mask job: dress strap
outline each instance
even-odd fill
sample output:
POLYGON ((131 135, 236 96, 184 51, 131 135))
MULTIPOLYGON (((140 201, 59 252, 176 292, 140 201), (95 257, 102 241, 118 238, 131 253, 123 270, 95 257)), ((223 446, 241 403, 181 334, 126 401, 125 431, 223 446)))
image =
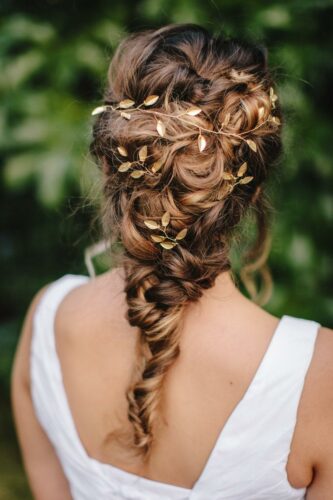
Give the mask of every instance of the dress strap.
MULTIPOLYGON (((56 351, 54 332, 54 323, 56 312, 61 302, 70 290, 89 281, 89 276, 66 274, 49 285, 37 305, 33 319, 33 328, 30 353, 30 374, 32 399, 37 417, 56 448, 65 448, 71 446, 75 447, 75 443, 71 439, 71 419, 67 409, 60 366, 56 351)), ((71 456, 78 455, 79 449, 73 449, 71 456)))
POLYGON ((287 462, 296 423, 298 408, 307 372, 313 355, 315 343, 320 324, 315 321, 284 315, 281 320, 262 361, 245 395, 228 420, 218 441, 211 458, 198 486, 199 490, 207 488, 209 484, 216 484, 218 490, 212 493, 212 498, 219 494, 225 498, 233 497, 254 500, 261 498, 275 498, 275 494, 285 487, 285 499, 301 498, 302 489, 294 489, 288 481, 285 467, 287 462), (260 483, 265 496, 258 496, 257 488, 260 483), (219 481, 215 481, 218 473, 219 481))

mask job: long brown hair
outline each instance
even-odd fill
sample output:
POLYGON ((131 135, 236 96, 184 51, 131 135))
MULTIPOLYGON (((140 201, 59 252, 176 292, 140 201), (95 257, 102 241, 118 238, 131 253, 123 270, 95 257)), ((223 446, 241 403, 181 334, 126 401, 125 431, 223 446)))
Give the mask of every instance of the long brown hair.
POLYGON ((155 30, 147 30, 131 34, 119 44, 110 65, 104 103, 109 106, 95 120, 90 151, 105 172, 102 220, 105 233, 111 241, 120 243, 120 255, 126 278, 125 289, 128 308, 127 317, 129 323, 139 329, 137 365, 133 371, 132 382, 127 392, 128 418, 133 425, 134 449, 147 457, 153 442, 156 418, 160 409, 164 375, 180 354, 179 339, 186 305, 199 299, 205 289, 211 288, 220 273, 231 269, 229 254, 233 235, 251 206, 258 223, 257 240, 248 257, 257 262, 252 268, 262 267, 267 256, 267 201, 263 187, 268 174, 276 164, 281 152, 281 112, 278 100, 273 104, 270 93, 274 84, 267 62, 267 50, 260 45, 238 39, 212 35, 204 28, 195 24, 171 24, 155 30), (198 130, 179 120, 168 119, 164 137, 156 131, 156 116, 136 109, 129 119, 112 108, 112 104, 125 100, 141 103, 150 95, 160 96, 153 108, 171 114, 187 109, 189 105, 197 105, 205 112, 198 118, 207 129, 223 123, 230 135, 209 135, 206 149, 199 153, 197 141, 198 130), (190 228, 184 240, 172 249, 166 249, 151 240, 151 233, 144 220, 158 220, 166 211, 171 215, 169 230, 174 236, 184 227, 190 228), (135 178, 117 169, 124 160, 124 147, 128 159, 134 159, 143 145, 147 145, 147 160, 152 163, 161 160, 163 166, 157 175, 135 178), (238 185, 224 196, 215 196, 228 185, 222 172, 229 172, 236 176, 240 165, 246 162, 248 169, 247 175, 253 178, 251 182, 238 185), (250 130, 251 148, 236 135, 250 130), (256 128, 258 121, 271 113, 273 106, 275 118, 256 128))

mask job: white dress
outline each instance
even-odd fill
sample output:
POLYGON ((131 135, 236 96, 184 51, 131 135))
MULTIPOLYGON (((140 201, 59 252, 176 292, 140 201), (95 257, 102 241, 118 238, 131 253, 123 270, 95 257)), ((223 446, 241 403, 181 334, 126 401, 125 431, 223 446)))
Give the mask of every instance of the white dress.
POLYGON ((263 358, 249 387, 222 429, 202 473, 192 489, 172 485, 144 478, 89 457, 77 433, 65 393, 60 366, 55 347, 54 320, 57 307, 70 290, 87 282, 91 278, 81 275, 66 274, 49 285, 38 305, 33 320, 33 333, 30 357, 30 369, 32 398, 37 418, 53 444, 69 483, 73 500, 280 500, 305 499, 306 488, 293 488, 289 483, 285 467, 287 462, 296 421, 297 411, 306 374, 312 358, 315 342, 320 324, 314 321, 283 315, 263 358))

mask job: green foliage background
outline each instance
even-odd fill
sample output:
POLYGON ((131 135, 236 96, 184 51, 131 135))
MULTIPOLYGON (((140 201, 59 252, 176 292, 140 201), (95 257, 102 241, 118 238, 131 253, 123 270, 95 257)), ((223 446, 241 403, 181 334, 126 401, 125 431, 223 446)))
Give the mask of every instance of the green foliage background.
POLYGON ((126 33, 171 22, 197 22, 216 32, 244 36, 264 42, 269 50, 270 64, 276 68, 278 93, 287 121, 284 132, 285 154, 272 190, 275 215, 273 248, 269 260, 275 282, 274 294, 266 308, 277 315, 288 314, 313 319, 327 326, 333 327, 332 270, 331 240, 333 212, 332 191, 333 180, 332 101, 333 66, 333 2, 328 0, 275 1, 233 0, 121 0, 88 2, 57 0, 40 1, 2 0, 0 7, 0 85, 1 105, 0 116, 1 212, 0 253, 2 262, 0 344, 0 388, 1 392, 0 437, 0 500, 30 498, 20 461, 9 410, 9 383, 12 358, 25 312, 34 293, 42 286, 66 273, 86 273, 83 260, 83 250, 93 239, 90 205, 82 209, 82 195, 89 193, 96 180, 96 170, 87 154, 91 123, 90 112, 100 101, 109 60, 116 45, 126 33))

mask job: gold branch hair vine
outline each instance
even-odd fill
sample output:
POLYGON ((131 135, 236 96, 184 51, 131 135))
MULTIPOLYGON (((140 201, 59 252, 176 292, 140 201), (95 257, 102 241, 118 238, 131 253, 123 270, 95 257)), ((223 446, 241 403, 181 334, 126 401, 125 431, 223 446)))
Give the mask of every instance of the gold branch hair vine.
POLYGON ((151 230, 158 230, 163 233, 159 235, 153 234, 151 235, 151 239, 156 243, 157 243, 162 247, 169 250, 176 246, 180 240, 181 240, 186 236, 188 229, 184 228, 178 232, 174 239, 166 233, 166 228, 169 224, 171 217, 168 211, 162 215, 161 220, 161 224, 159 224, 154 220, 149 220, 151 219, 144 220, 144 224, 151 230))
POLYGON ((235 186, 239 184, 243 185, 247 184, 253 180, 254 176, 244 176, 247 171, 248 167, 247 162, 243 162, 239 167, 236 176, 229 172, 224 171, 222 174, 222 178, 228 182, 227 188, 222 187, 217 194, 217 200, 221 200, 225 195, 231 193, 235 186))
MULTIPOLYGON (((128 172, 131 168, 130 176, 134 178, 139 178, 147 172, 151 175, 155 175, 156 172, 160 169, 162 165, 162 161, 158 160, 153 163, 150 169, 146 166, 145 161, 147 157, 148 152, 146 144, 139 149, 138 154, 139 159, 135 161, 126 161, 120 164, 118 168, 118 172, 128 172), (132 167, 136 165, 140 166, 136 170, 132 167)), ((128 153, 127 149, 123 146, 118 146, 117 149, 121 156, 128 158, 128 153)))
MULTIPOLYGON (((154 94, 147 97, 141 104, 135 107, 135 101, 128 99, 121 100, 117 105, 105 105, 96 107, 91 114, 96 115, 104 112, 110 109, 114 111, 119 111, 121 116, 127 120, 131 120, 131 112, 138 110, 143 112, 152 113, 161 117, 163 116, 178 119, 199 129, 198 139, 197 137, 198 148, 201 153, 207 147, 207 141, 203 133, 219 134, 224 135, 237 137, 245 141, 254 152, 257 152, 257 147, 255 142, 251 139, 244 139, 243 135, 248 134, 263 126, 266 122, 270 121, 276 125, 280 125, 280 121, 278 117, 270 114, 265 120, 260 122, 257 126, 247 131, 238 133, 234 133, 223 130, 228 124, 231 117, 230 113, 227 114, 218 130, 209 129, 188 120, 185 116, 196 116, 204 111, 198 106, 191 106, 186 110, 177 114, 172 114, 159 111, 155 109, 146 109, 155 104, 161 96, 154 94)), ((166 132, 166 126, 162 119, 158 118, 156 124, 156 130, 159 136, 164 137, 166 132)), ((272 109, 275 109, 275 103, 278 98, 274 91, 273 87, 269 88, 269 96, 272 109)), ((258 117, 261 121, 266 111, 262 106, 259 108, 258 117)))
MULTIPOLYGON (((192 105, 182 112, 175 114, 166 113, 155 109, 147 109, 158 101, 159 95, 151 94, 140 104, 135 107, 135 101, 127 98, 114 105, 108 104, 97 107, 92 111, 92 115, 98 115, 109 110, 118 111, 124 119, 130 120, 134 111, 138 110, 156 115, 156 130, 159 136, 163 138, 166 133, 166 126, 162 119, 163 116, 178 119, 199 129, 197 139, 198 149, 201 153, 207 147, 206 133, 218 134, 237 137, 245 141, 252 151, 257 152, 257 143, 252 139, 243 138, 243 135, 248 134, 263 126, 268 121, 280 126, 280 121, 278 117, 270 114, 264 121, 265 109, 262 105, 258 110, 258 125, 251 129, 237 134, 225 130, 231 119, 230 111, 226 114, 218 130, 209 129, 191 121, 187 118, 196 116, 204 111, 199 107, 192 105)), ((146 163, 148 155, 148 146, 143 144, 138 151, 138 159, 130 161, 127 149, 124 145, 120 145, 116 148, 124 160, 118 167, 119 172, 130 172, 131 177, 137 179, 145 174, 154 175, 161 169, 163 163, 161 159, 155 161, 149 168, 146 163)), ((152 234, 150 239, 163 248, 168 250, 173 248, 187 235, 187 228, 183 228, 174 238, 167 233, 166 229, 170 221, 170 212, 165 212, 161 218, 161 224, 151 219, 144 220, 144 224, 151 230, 159 230, 161 234, 152 234)), ((239 166, 236 174, 224 171, 221 176, 226 183, 217 191, 216 200, 221 200, 233 190, 237 184, 247 184, 253 180, 253 176, 245 175, 249 165, 245 162, 239 166)), ((268 93, 272 109, 276 108, 275 103, 278 98, 271 86, 268 93)))

